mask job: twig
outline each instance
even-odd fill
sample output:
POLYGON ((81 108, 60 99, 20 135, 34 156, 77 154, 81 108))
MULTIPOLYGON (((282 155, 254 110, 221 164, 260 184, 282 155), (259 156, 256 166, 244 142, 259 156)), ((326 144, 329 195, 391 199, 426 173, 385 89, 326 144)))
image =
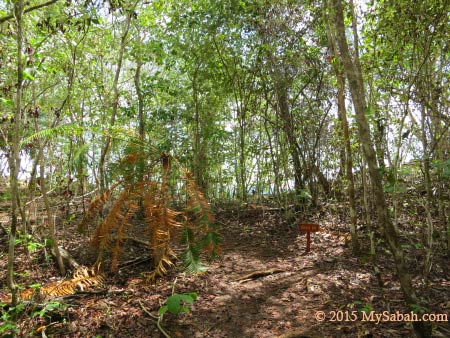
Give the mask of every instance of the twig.
POLYGON ((239 283, 244 283, 248 281, 263 277, 277 273, 286 272, 285 270, 278 269, 274 268, 274 269, 256 271, 248 274, 237 279, 238 282, 239 280, 239 283))
POLYGON ((139 299, 139 303, 143 311, 153 319, 155 319, 157 320, 156 324, 161 333, 167 338, 171 338, 171 337, 163 328, 161 324, 161 323, 163 316, 164 315, 160 315, 157 317, 150 313, 151 312, 147 310, 140 300, 139 299))
POLYGON ((133 266, 139 264, 149 261, 153 259, 151 256, 146 256, 148 257, 139 257, 135 259, 119 264, 119 269, 121 269, 125 267, 133 266))
POLYGON ((439 329, 446 332, 446 333, 450 333, 450 330, 446 329, 445 327, 440 324, 442 323, 437 323, 438 330, 437 328, 438 331, 439 329))
POLYGON ((175 290, 175 286, 177 281, 177 277, 176 276, 172 287, 172 296, 174 294, 175 290))
POLYGON ((151 243, 147 241, 132 237, 126 236, 124 239, 132 241, 137 243, 142 244, 148 247, 151 247, 151 243))
MULTIPOLYGON (((37 200, 43 198, 43 197, 42 193, 41 195, 36 197, 32 200, 27 202, 25 205, 26 206, 30 205, 31 204, 37 200)), ((49 194, 56 190, 56 188, 54 188, 48 191, 47 190, 47 194, 49 194)))
POLYGON ((157 324, 156 322, 158 328, 163 334, 166 338, 171 338, 171 336, 162 328, 161 323, 163 317, 162 315, 158 317, 158 319, 157 324))
MULTIPOLYGON (((45 7, 57 2, 59 0, 50 0, 50 1, 37 5, 25 8, 23 12, 24 13, 25 13, 38 9, 45 7)), ((15 15, 12 14, 1 17, 0 18, 0 24, 14 18, 14 16, 15 15)))
POLYGON ((86 193, 86 194, 79 196, 74 197, 73 200, 82 199, 97 192, 98 190, 97 188, 91 191, 86 193))
POLYGON ((79 291, 78 290, 75 294, 64 296, 62 297, 65 298, 78 298, 91 295, 115 295, 122 294, 128 292, 126 289, 109 290, 107 289, 101 289, 97 290, 79 291))
POLYGON ((157 320, 159 319, 159 317, 154 315, 148 310, 145 307, 139 299, 138 301, 141 308, 146 314, 152 318, 152 319, 157 320))

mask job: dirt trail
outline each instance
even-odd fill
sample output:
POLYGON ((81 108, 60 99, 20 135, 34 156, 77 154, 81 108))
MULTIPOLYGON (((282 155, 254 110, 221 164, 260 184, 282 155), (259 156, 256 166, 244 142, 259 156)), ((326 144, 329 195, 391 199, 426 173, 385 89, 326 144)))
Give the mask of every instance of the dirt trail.
MULTIPOLYGON (((410 337, 412 333, 408 322, 363 322, 360 310, 386 311, 406 313, 397 281, 392 275, 392 263, 388 255, 380 254, 381 267, 383 274, 384 288, 379 287, 371 265, 365 257, 359 260, 352 257, 349 249, 345 244, 345 224, 340 224, 331 216, 320 218, 320 231, 312 236, 312 252, 302 256, 306 243, 306 237, 298 232, 297 228, 283 223, 276 212, 269 213, 258 210, 249 210, 238 213, 230 211, 219 213, 218 218, 223 241, 223 253, 220 258, 210 263, 208 272, 198 275, 186 274, 180 266, 171 270, 169 274, 152 285, 146 284, 141 274, 149 269, 149 262, 125 267, 107 280, 110 293, 73 298, 69 300, 70 306, 65 315, 66 319, 52 324, 46 331, 47 337, 163 337, 149 313, 157 314, 159 308, 171 293, 196 292, 198 297, 189 314, 176 315, 166 314, 162 323, 172 337, 251 338, 278 337, 295 332, 291 337, 410 337), (327 315, 324 321, 318 321, 315 317, 321 310, 327 315)), ((450 303, 449 276, 438 272, 432 279, 432 286, 426 294, 434 307, 429 313, 442 313, 450 303)), ((79 262, 87 265, 95 260, 95 255, 73 230, 66 228, 66 233, 61 235, 63 245, 72 252, 79 262)), ((41 282, 43 276, 56 275, 56 270, 46 262, 34 267, 30 274, 41 282)), ((144 255, 145 249, 134 243, 130 243, 122 256, 131 259, 144 255)), ((436 323, 435 329, 436 337, 445 337, 450 331, 449 323, 436 323)), ((21 324, 24 332, 43 323, 31 318, 21 324)), ((24 259, 24 264, 18 266, 19 275, 31 267, 30 262, 24 259)), ((436 258, 436 270, 446 263, 436 258)), ((318 217, 310 216, 308 222, 317 222, 318 217)))

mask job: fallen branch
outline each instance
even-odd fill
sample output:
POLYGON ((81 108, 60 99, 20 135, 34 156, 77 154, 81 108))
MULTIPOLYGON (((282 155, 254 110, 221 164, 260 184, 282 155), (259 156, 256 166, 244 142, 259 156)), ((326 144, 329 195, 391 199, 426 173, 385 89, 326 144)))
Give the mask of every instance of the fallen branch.
POLYGON ((128 240, 141 244, 142 244, 148 247, 151 247, 151 243, 147 241, 133 237, 129 237, 127 236, 123 239, 128 240))
POLYGON ((261 270, 250 273, 239 278, 236 280, 240 283, 244 283, 249 281, 252 280, 270 275, 272 275, 278 273, 285 272, 287 271, 275 268, 273 269, 265 270, 261 270))
MULTIPOLYGON (((58 247, 59 251, 62 258, 64 262, 65 263, 69 264, 70 267, 74 270, 78 269, 81 265, 73 258, 67 250, 60 246, 58 247)), ((52 250, 51 251, 54 256, 55 256, 54 250, 52 246, 52 250)))
POLYGON ((99 290, 77 291, 76 293, 69 295, 62 296, 62 299, 68 299, 83 298, 92 295, 115 295, 122 294, 128 292, 126 289, 114 290, 102 289, 100 290, 99 290))
POLYGON ((147 257, 139 257, 135 259, 119 264, 119 269, 123 269, 122 268, 136 265, 149 261, 153 260, 153 257, 149 256, 145 256, 147 257))

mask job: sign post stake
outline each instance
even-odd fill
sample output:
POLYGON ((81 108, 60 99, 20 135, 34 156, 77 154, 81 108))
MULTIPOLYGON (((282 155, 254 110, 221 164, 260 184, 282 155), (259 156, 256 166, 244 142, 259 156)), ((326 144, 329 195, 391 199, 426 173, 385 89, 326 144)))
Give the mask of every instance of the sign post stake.
POLYGON ((310 234, 311 232, 309 231, 308 230, 306 235, 307 237, 307 243, 305 253, 309 253, 310 251, 310 245, 311 241, 310 234))
POLYGON ((307 239, 306 248, 304 254, 304 255, 310 252, 311 250, 311 240, 310 233, 313 232, 317 232, 319 229, 319 225, 317 224, 299 224, 299 230, 303 232, 306 232, 307 239))

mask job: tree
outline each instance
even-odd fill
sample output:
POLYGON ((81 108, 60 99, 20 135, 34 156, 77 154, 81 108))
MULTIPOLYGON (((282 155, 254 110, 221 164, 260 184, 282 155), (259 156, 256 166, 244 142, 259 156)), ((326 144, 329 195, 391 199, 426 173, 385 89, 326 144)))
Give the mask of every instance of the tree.
POLYGON ((19 0, 14 5, 14 12, 16 33, 17 49, 17 78, 14 117, 13 126, 11 132, 9 149, 10 153, 9 160, 10 177, 11 199, 11 220, 8 257, 7 282, 12 294, 12 303, 14 307, 17 303, 17 287, 14 281, 14 267, 15 245, 18 223, 17 216, 19 196, 18 183, 18 177, 20 165, 20 147, 22 111, 23 68, 24 67, 22 50, 23 48, 23 20, 24 4, 23 0, 19 0))
MULTIPOLYGON (((329 26, 327 27, 329 43, 332 54, 330 59, 336 76, 338 93, 337 100, 338 118, 340 122, 340 126, 342 131, 342 137, 344 145, 344 161, 346 177, 348 182, 347 192, 350 208, 350 232, 352 240, 353 255, 359 255, 360 251, 360 246, 357 231, 357 216, 355 190, 355 183, 353 173, 353 158, 347 113, 345 99, 345 82, 346 84, 345 75, 342 66, 339 62, 339 53, 334 28, 329 26)), ((326 22, 329 22, 326 11, 324 17, 326 22)))
MULTIPOLYGON (((354 108, 356 121, 358 125, 359 136, 362 147, 365 160, 368 166, 377 210, 377 214, 379 225, 383 232, 387 240, 393 255, 398 278, 407 304, 411 311, 423 310, 412 286, 411 277, 408 271, 406 264, 403 250, 400 244, 397 232, 391 220, 384 195, 382 182, 376 158, 376 154, 372 142, 370 132, 366 117, 367 106, 365 96, 365 91, 362 73, 357 52, 353 58, 351 57, 345 33, 345 29, 342 0, 333 0, 330 9, 334 12, 337 43, 338 44, 344 71, 348 80, 354 108)), ((413 322, 415 332, 418 337, 431 337, 431 324, 424 322, 413 322)))

